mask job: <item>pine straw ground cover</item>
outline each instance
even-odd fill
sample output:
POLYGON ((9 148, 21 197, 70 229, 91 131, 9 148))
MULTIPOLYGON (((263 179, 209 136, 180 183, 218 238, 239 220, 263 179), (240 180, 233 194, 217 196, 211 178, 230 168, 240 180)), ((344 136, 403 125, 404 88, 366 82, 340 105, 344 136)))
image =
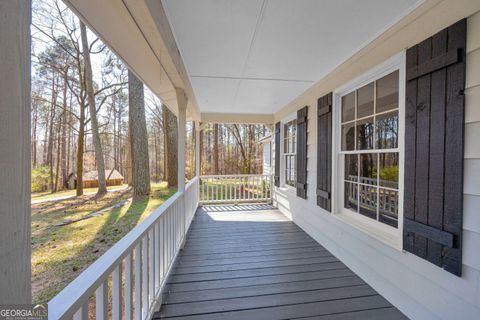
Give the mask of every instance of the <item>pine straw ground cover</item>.
POLYGON ((101 199, 95 199, 94 195, 83 196, 69 199, 39 203, 32 206, 32 291, 34 303, 44 303, 50 300, 94 261, 171 196, 175 193, 176 189, 168 188, 165 182, 160 184, 152 184, 151 196, 132 200, 131 188, 115 192, 110 192, 101 199), (59 225, 68 220, 77 220, 92 212, 96 212, 108 208, 104 212, 91 218, 60 226, 59 225))

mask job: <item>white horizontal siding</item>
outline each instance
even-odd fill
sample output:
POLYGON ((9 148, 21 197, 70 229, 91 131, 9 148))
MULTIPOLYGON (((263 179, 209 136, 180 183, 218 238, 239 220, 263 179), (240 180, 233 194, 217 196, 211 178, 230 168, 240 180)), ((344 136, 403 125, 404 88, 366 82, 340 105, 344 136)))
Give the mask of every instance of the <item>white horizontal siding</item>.
MULTIPOLYGON (((474 86, 466 89, 465 94, 465 101, 466 105, 465 112, 465 122, 467 123, 476 122, 480 122, 480 104, 477 102, 480 101, 480 85, 478 86, 474 86)), ((480 39, 480 34, 479 37, 480 39)))
POLYGON ((480 159, 465 159, 464 164, 465 168, 464 169, 464 193, 471 195, 480 196, 480 159))
MULTIPOLYGON (((466 76, 466 88, 471 88, 471 87, 480 85, 480 49, 477 49, 467 53, 466 61, 467 65, 466 76)), ((480 32, 477 33, 479 33, 476 37, 480 37, 480 32)), ((467 47, 468 49, 468 45, 467 43, 467 47)))
MULTIPOLYGON (((477 273, 477 281, 471 284, 475 284, 476 291, 474 304, 480 308, 480 224, 480 141, 479 143, 480 135, 480 13, 477 13, 467 19, 467 60, 465 102, 465 136, 464 189, 463 232, 463 257, 464 271, 469 270, 477 273)), ((480 310, 478 316, 480 319, 480 310)))
POLYGON ((468 18, 467 23, 467 52, 471 52, 472 51, 480 48, 480 38, 478 30, 480 30, 480 14, 477 13, 468 18))
MULTIPOLYGON (((463 225, 463 229, 475 232, 480 233, 480 196, 470 195, 465 194, 464 197, 464 206, 463 225)), ((480 251, 480 248, 477 248, 477 253, 479 249, 480 251)))
POLYGON ((480 242, 480 234, 476 232, 469 231, 464 229, 463 236, 463 264, 471 267, 477 270, 480 270, 480 250, 479 246, 480 242))
MULTIPOLYGON (((464 157, 467 159, 480 159, 480 122, 465 123, 465 150, 464 157)), ((476 106, 480 107, 480 105, 476 106)))

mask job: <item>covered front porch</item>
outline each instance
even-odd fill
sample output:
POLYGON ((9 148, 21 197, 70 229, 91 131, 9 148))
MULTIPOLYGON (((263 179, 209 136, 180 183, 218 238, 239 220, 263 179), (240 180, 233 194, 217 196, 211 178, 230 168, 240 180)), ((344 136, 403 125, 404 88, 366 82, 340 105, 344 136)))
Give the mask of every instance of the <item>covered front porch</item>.
MULTIPOLYGON (((343 263, 271 204, 273 198, 261 198, 258 189, 253 189, 263 177, 251 175, 228 179, 234 183, 213 184, 216 188, 209 192, 207 181, 211 182, 214 177, 196 177, 188 183, 184 194, 177 193, 86 270, 49 303, 49 319, 87 319, 94 316, 98 319, 292 319, 300 318, 331 319, 405 319, 406 317, 343 263), (249 190, 244 192, 225 192, 235 187, 239 190, 249 190), (253 202, 256 194, 260 200, 253 202)), ((224 181, 226 176, 216 178, 224 181)))
MULTIPOLYGON (((479 203, 480 151, 476 143, 479 132, 480 66, 480 6, 478 0, 328 1, 286 1, 64 0, 69 6, 177 116, 178 191, 105 253, 48 303, 50 319, 137 319, 406 319, 477 319, 480 312, 480 261, 477 250, 480 239, 479 203), (201 175, 200 137, 206 123, 264 124, 272 128, 273 175, 201 175), (186 182, 185 167, 186 121, 195 122, 195 176, 186 182)), ((2 260, 0 297, 8 301, 31 303, 29 159, 30 67, 30 0, 2 1, 0 26, 2 77, 0 108, 0 178, 8 182, 0 186, 0 249, 2 260)))
POLYGON ((206 205, 198 208, 187 235, 185 246, 180 252, 164 287, 161 310, 153 315, 153 319, 295 319, 299 318, 332 319, 406 319, 406 317, 327 250, 274 207, 267 204, 246 205, 206 205))

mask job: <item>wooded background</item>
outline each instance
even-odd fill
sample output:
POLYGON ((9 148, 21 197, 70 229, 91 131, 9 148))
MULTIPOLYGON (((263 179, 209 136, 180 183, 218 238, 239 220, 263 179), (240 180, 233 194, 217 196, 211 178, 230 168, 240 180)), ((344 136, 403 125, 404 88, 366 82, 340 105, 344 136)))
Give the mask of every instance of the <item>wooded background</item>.
MULTIPOLYGON (((31 115, 32 191, 47 191, 56 192, 65 188, 69 174, 74 173, 80 178, 83 172, 99 169, 99 181, 105 169, 117 169, 125 178, 127 183, 133 182, 132 166, 135 162, 131 155, 130 141, 142 141, 144 132, 140 129, 140 137, 131 136, 134 125, 146 126, 148 152, 138 152, 138 157, 147 157, 136 162, 147 161, 151 181, 167 181, 172 186, 177 185, 177 120, 174 114, 147 88, 130 72, 118 57, 98 38, 59 0, 32 1, 32 111, 31 115), (134 110, 139 110, 140 115, 135 115, 134 110)), ((271 131, 265 125, 206 124, 201 133, 201 174, 262 173, 262 145, 257 141, 271 131)), ((193 177, 195 170, 195 124, 187 121, 186 146, 186 179, 193 177)), ((77 195, 84 194, 81 180, 77 188, 77 195)), ((106 192, 106 188, 98 192, 106 192)))

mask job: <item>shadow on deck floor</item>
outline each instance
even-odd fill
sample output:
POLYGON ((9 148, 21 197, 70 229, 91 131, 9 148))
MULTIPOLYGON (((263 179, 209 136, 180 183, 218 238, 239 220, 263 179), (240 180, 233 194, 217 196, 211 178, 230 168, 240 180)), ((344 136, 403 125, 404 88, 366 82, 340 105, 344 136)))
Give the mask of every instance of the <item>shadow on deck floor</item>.
POLYGON ((189 231, 185 248, 180 254, 164 291, 162 309, 152 319, 299 319, 406 319, 406 317, 336 258, 277 210, 267 205, 249 205, 247 206, 208 206, 199 208, 189 231))

